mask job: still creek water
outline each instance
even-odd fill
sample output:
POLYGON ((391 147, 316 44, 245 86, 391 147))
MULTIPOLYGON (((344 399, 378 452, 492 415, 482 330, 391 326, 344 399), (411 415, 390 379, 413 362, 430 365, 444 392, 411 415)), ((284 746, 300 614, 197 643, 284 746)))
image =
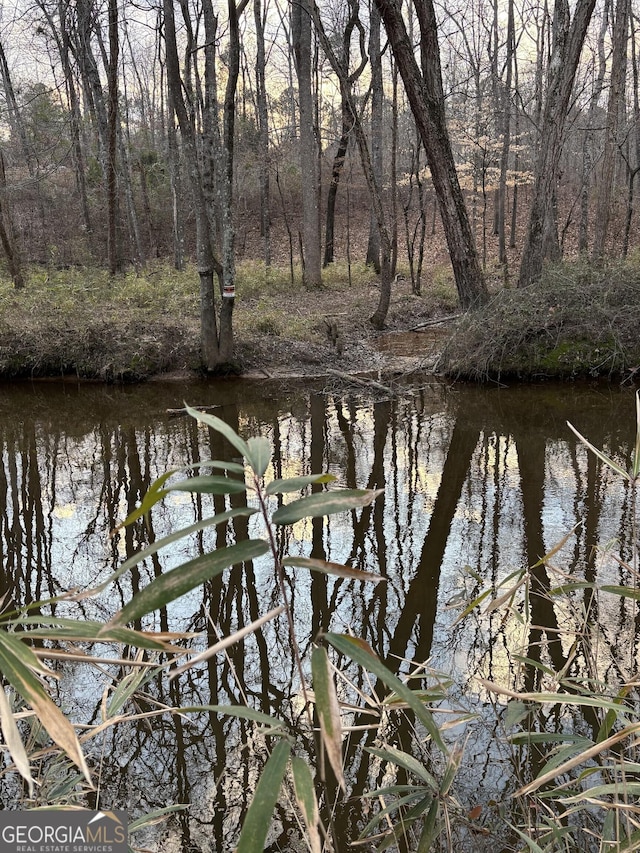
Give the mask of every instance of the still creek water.
MULTIPOLYGON (((282 549, 350 564, 383 575, 387 581, 374 586, 287 569, 300 645, 304 653, 320 630, 351 631, 368 642, 393 670, 403 675, 422 662, 453 678, 448 703, 475 713, 476 721, 451 731, 451 743, 467 739, 455 794, 466 809, 481 805, 486 814, 534 769, 500 742, 479 676, 523 691, 539 687, 539 670, 514 664, 514 650, 560 671, 569 654, 571 611, 534 597, 531 629, 523 636, 521 624, 499 612, 484 616, 477 611, 454 626, 459 610, 451 605, 471 598, 517 569, 532 565, 580 522, 552 563, 575 576, 625 582, 624 570, 594 554, 592 546, 616 538, 623 557, 629 550, 631 501, 623 483, 577 443, 565 421, 627 465, 633 445, 635 406, 633 390, 581 385, 494 389, 427 384, 390 401, 375 402, 364 393, 338 396, 321 388, 228 382, 182 386, 154 384, 132 388, 44 383, 0 387, 0 586, 19 603, 37 601, 71 587, 93 587, 145 543, 141 524, 112 540, 107 534, 137 503, 154 478, 169 468, 208 458, 232 458, 231 448, 187 417, 168 418, 165 410, 189 404, 221 406, 214 412, 245 435, 267 434, 276 449, 268 478, 329 470, 347 487, 385 488, 384 496, 362 511, 293 526, 282 549)), ((132 819, 169 803, 192 803, 192 809, 149 831, 139 843, 152 851, 231 851, 264 748, 244 723, 212 715, 157 717, 152 725, 115 727, 87 748, 92 766, 101 772, 101 808, 124 808, 132 819)), ((174 705, 244 702, 289 720, 302 715, 285 621, 280 621, 171 683, 148 683, 136 701, 141 708, 157 700, 174 705)), ((237 629, 279 603, 272 570, 266 558, 231 570, 145 622, 145 627, 206 632, 201 646, 237 629)), ((364 823, 359 794, 380 784, 384 771, 363 749, 375 743, 376 731, 361 727, 345 741, 351 798, 335 797, 335 831, 346 847, 364 823)), ((99 600, 84 602, 76 616, 105 619, 160 572, 216 544, 209 533, 145 563, 99 600)), ((88 666, 63 668, 59 689, 62 706, 78 722, 98 721, 104 683, 88 666)), ((598 610, 602 644, 607 648, 602 678, 613 677, 619 660, 634 646, 634 617, 619 600, 598 610)), ((150 534, 157 538, 212 511, 214 500, 175 493, 152 511, 150 534)), ((270 849, 297 850, 297 829, 281 809, 270 849)), ((0 776, 0 796, 9 807, 15 792, 14 776, 0 776)), ((44 798, 61 780, 55 766, 42 777, 44 798)), ((409 728, 396 720, 394 736, 407 747, 411 738, 409 728)), ((474 849, 496 849, 496 839, 476 837, 474 849)), ((543 588, 551 583, 546 569, 538 568, 535 576, 543 588)), ((223 534, 228 542, 243 532, 231 526, 223 534)))

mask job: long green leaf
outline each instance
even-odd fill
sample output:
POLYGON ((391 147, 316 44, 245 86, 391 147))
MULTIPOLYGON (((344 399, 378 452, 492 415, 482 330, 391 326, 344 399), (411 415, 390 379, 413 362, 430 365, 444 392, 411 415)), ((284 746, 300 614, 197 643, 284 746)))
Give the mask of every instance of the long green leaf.
POLYGON ((247 460, 253 471, 257 477, 262 477, 265 473, 271 460, 272 450, 271 444, 267 438, 260 436, 249 438, 247 442, 248 451, 247 460))
POLYGON ((345 511, 368 505, 385 490, 372 490, 346 489, 342 490, 328 491, 307 496, 281 507, 273 513, 272 520, 277 524, 291 524, 303 518, 319 517, 345 511))
POLYGON ((440 806, 440 801, 435 797, 430 806, 419 841, 417 849, 417 853, 429 853, 433 850, 433 846, 439 834, 437 822, 440 806))
POLYGON ((438 794, 438 786, 435 779, 424 766, 424 765, 413 756, 388 744, 385 748, 366 747, 366 751, 388 762, 403 768, 417 778, 420 779, 430 787, 433 794, 438 794))
POLYGON ((174 542, 200 531, 210 526, 221 524, 235 517, 250 516, 259 511, 255 508, 243 506, 231 509, 201 520, 158 540, 126 560, 122 565, 101 584, 88 592, 83 593, 83 596, 94 595, 100 592, 117 580, 120 576, 136 565, 174 542))
POLYGON ((329 633, 325 635, 327 640, 332 646, 381 679, 385 685, 397 694, 400 698, 406 702, 426 728, 433 741, 444 754, 448 756, 448 750, 443 740, 431 713, 414 693, 396 676, 386 667, 369 647, 364 647, 361 641, 347 635, 329 633))
POLYGON ((151 484, 145 493, 140 505, 128 515, 126 519, 115 528, 112 535, 123 527, 130 525, 141 517, 147 515, 153 506, 161 500, 168 494, 168 489, 162 488, 166 482, 172 475, 176 473, 177 469, 172 469, 163 474, 151 484))
POLYGON ((302 813, 304 822, 307 829, 309 845, 312 853, 321 853, 321 841, 318 827, 319 821, 319 809, 311 772, 307 764, 303 759, 293 755, 291 761, 295 795, 297 803, 302 813))
POLYGON ((185 407, 188 414, 199 422, 205 424, 221 434, 233 445, 244 458, 248 458, 250 454, 247 444, 225 421, 213 415, 202 412, 185 404, 185 407))
POLYGON ((309 485, 330 483, 335 481, 336 477, 328 473, 313 475, 301 476, 293 478, 281 479, 275 479, 268 484, 265 490, 266 495, 284 494, 299 491, 309 485))
POLYGON ((175 491, 221 495, 232 494, 238 494, 246 491, 246 484, 232 478, 216 475, 201 475, 180 481, 170 486, 170 491, 175 491))
POLYGON ((406 806, 411 804, 418 800, 425 803, 425 792, 422 786, 391 786, 379 789, 365 793, 365 797, 374 797, 382 802, 386 802, 389 796, 395 796, 397 790, 401 788, 409 792, 403 796, 394 798, 389 804, 379 811, 375 812, 374 816, 360 832, 359 838, 364 839, 370 834, 387 815, 390 815, 406 806))
POLYGON ((613 805, 616 801, 620 801, 627 798, 637 798, 640 794, 640 783, 631 781, 627 779, 621 782, 598 785, 590 787, 575 795, 568 797, 558 797, 558 800, 564 804, 576 803, 585 800, 598 797, 609 797, 613 798, 607 805, 613 805))
POLYGON ((386 580, 381 576, 348 566, 318 559, 301 556, 287 556, 282 561, 283 565, 299 567, 304 568, 324 574, 332 575, 345 578, 377 583, 386 580))
POLYGON ((163 820, 170 814, 190 808, 190 804, 175 804, 157 809, 146 814, 128 824, 128 832, 131 833, 138 831, 143 828, 156 824, 163 820))
POLYGON ((342 729, 339 704, 326 650, 324 647, 314 647, 311 660, 313 683, 316 702, 316 708, 319 717, 322 740, 334 774, 343 792, 346 788, 342 764, 342 729))
POLYGON ((16 623, 27 628, 29 639, 48 639, 52 641, 58 641, 69 640, 77 642, 92 642, 98 640, 102 643, 108 642, 123 643, 129 646, 161 651, 177 651, 166 639, 159 639, 155 633, 138 631, 123 627, 106 631, 104 623, 91 620, 66 619, 44 615, 40 618, 32 617, 22 618, 16 623))
POLYGON ((272 819, 274 810, 286 770, 291 748, 289 743, 285 740, 280 740, 276 745, 261 774, 250 806, 247 813, 235 853, 263 853, 266 838, 272 819))
POLYGON ((135 595, 131 601, 120 611, 106 627, 107 631, 114 626, 124 625, 166 605, 175 600, 197 586, 221 573, 227 567, 256 558, 268 551, 268 544, 262 540, 246 540, 198 557, 173 569, 157 578, 135 595))

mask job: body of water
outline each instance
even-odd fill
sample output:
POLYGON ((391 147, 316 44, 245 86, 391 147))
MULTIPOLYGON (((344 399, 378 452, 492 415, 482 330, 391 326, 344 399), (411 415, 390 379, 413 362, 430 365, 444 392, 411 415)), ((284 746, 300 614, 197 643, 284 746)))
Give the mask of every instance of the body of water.
MULTIPOLYGON (((155 478, 167 470, 209 459, 233 459, 236 451, 218 434, 166 411, 184 404, 209 406, 243 436, 266 435, 274 449, 267 479, 330 471, 341 486, 385 490, 369 508, 299 523, 281 531, 280 551, 340 562, 381 575, 385 582, 371 584, 286 568, 286 580, 302 655, 322 631, 350 632, 366 641, 397 675, 405 676, 426 665, 423 683, 446 690, 438 714, 469 713, 473 718, 446 733, 451 742, 465 746, 454 794, 463 812, 478 809, 487 834, 467 832, 456 849, 495 849, 493 816, 512 791, 538 771, 535 754, 525 758, 502 738, 495 706, 505 702, 484 687, 487 680, 515 690, 554 689, 553 674, 570 668, 578 678, 591 664, 575 636, 585 607, 599 634, 598 676, 604 684, 620 684, 634 667, 638 637, 635 611, 626 600, 595 600, 585 593, 552 604, 544 593, 564 577, 628 584, 634 504, 628 486, 576 440, 566 421, 628 468, 634 440, 635 402, 633 391, 592 384, 503 389, 428 384, 384 401, 312 387, 230 382, 124 388, 50 383, 20 384, 0 388, 0 583, 2 594, 19 605, 41 601, 72 587, 93 588, 146 543, 229 506, 229 498, 173 492, 149 516, 111 538, 109 534, 136 505, 155 478), (567 537, 548 565, 539 565, 530 572, 530 598, 519 588, 503 607, 487 612, 488 601, 459 621, 461 608, 485 590, 503 591, 505 579, 537 561, 567 537), (618 560, 594 548, 611 543, 618 560)), ((164 804, 187 803, 191 807, 145 834, 140 846, 157 851, 231 851, 257 774, 266 759, 265 744, 246 723, 211 713, 160 717, 110 728, 85 747, 92 767, 101 780, 99 806, 126 810, 132 820, 164 804)), ((129 702, 129 712, 165 704, 248 704, 292 723, 302 718, 299 684, 284 618, 170 682, 159 678, 140 686, 129 702)), ((142 628, 199 632, 198 649, 232 633, 280 603, 272 563, 265 557, 230 570, 142 621, 142 628)), ((138 591, 161 573, 207 550, 262 532, 255 516, 193 537, 141 564, 102 596, 73 605, 76 618, 108 619, 138 591)), ((381 727, 369 728, 370 718, 354 711, 352 730, 344 744, 349 794, 345 799, 333 788, 333 834, 346 848, 367 822, 359 795, 378 786, 390 771, 365 748, 380 745, 381 727)), ((78 723, 100 722, 106 686, 127 673, 126 667, 96 668, 76 664, 62 668, 58 690, 62 707, 78 723)), ((301 850, 298 829, 280 805, 269 849, 301 850)), ((62 763, 42 762, 38 802, 49 800, 68 777, 62 763)), ((391 713, 383 727, 393 742, 416 751, 416 734, 404 717, 391 713)), ((351 681, 339 682, 339 695, 346 701, 379 687, 342 662, 351 681)), ((566 726, 592 734, 596 721, 587 715, 570 721, 541 716, 537 726, 566 726)), ((5 772, 0 780, 6 807, 16 807, 16 775, 5 772)))

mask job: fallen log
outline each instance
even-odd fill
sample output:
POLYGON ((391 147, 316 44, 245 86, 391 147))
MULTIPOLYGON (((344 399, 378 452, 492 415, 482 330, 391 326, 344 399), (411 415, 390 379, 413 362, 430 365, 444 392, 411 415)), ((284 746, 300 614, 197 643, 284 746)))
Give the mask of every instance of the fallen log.
POLYGON ((410 328, 409 331, 417 331, 423 328, 432 326, 451 321, 457 319, 462 316, 459 312, 455 314, 449 315, 442 317, 437 318, 433 318, 410 328))
MULTIPOLYGON (((183 407, 184 408, 170 408, 166 409, 166 415, 171 418, 185 416, 187 413, 187 409, 183 407)), ((221 407, 219 403, 215 405, 199 405, 191 407, 201 411, 211 411, 221 407)))
POLYGON ((369 387, 373 387, 393 396, 394 391, 389 387, 375 380, 361 377, 331 368, 327 368, 327 373, 334 375, 346 381, 353 382, 369 387))

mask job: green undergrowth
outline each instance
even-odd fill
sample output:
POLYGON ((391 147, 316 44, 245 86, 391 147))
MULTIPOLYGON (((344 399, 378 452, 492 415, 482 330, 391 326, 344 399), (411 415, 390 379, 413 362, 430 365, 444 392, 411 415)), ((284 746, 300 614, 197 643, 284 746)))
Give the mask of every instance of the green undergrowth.
POLYGON ((529 288, 500 290, 484 308, 464 315, 441 356, 439 367, 447 376, 476 381, 516 379, 539 380, 550 378, 607 377, 627 377, 632 375, 640 364, 640 340, 637 334, 640 304, 640 256, 636 255, 625 262, 598 268, 579 262, 549 267, 539 282, 529 288))

